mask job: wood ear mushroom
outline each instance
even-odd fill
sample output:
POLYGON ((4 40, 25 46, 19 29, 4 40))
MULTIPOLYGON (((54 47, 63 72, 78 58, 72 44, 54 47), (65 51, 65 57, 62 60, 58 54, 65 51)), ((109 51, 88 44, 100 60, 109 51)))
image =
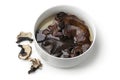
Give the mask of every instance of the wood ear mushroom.
POLYGON ((30 41, 31 44, 33 40, 32 37, 32 33, 30 32, 27 33, 23 32, 19 32, 21 33, 17 36, 17 40, 16 43, 19 43, 23 41, 30 41))
POLYGON ((32 63, 30 70, 29 69, 28 74, 35 72, 35 71, 41 67, 42 67, 42 64, 39 59, 34 58, 30 60, 32 63))
POLYGON ((32 47, 28 45, 17 45, 22 48, 18 56, 18 58, 24 60, 28 59, 31 55, 32 51, 32 47))

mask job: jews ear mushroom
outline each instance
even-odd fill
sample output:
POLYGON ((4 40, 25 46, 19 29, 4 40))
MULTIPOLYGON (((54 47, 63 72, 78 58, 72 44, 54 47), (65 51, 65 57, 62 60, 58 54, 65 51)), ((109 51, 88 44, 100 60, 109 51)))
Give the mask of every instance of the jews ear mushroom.
POLYGON ((28 59, 31 55, 32 51, 32 47, 28 45, 17 45, 22 48, 21 49, 21 50, 18 56, 18 58, 24 60, 28 59))

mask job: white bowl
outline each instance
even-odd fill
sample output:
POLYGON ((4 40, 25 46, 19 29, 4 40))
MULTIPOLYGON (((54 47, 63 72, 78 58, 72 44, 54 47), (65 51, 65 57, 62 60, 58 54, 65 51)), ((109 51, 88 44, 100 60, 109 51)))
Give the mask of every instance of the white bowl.
POLYGON ((75 66, 79 64, 89 57, 89 53, 90 54, 92 49, 93 49, 94 44, 96 35, 96 31, 93 23, 91 19, 91 18, 88 17, 83 11, 78 8, 70 6, 57 6, 52 8, 51 8, 47 10, 43 13, 41 14, 36 23, 34 29, 34 34, 35 44, 38 52, 43 59, 45 61, 49 64, 55 67, 64 68, 74 67, 75 66), (92 39, 92 43, 89 49, 82 54, 78 56, 71 58, 61 58, 55 57, 49 54, 39 46, 35 38, 35 34, 36 30, 41 22, 46 18, 54 14, 58 13, 59 12, 64 12, 69 13, 75 15, 79 18, 83 20, 84 20, 88 27, 92 36, 91 35, 92 39))

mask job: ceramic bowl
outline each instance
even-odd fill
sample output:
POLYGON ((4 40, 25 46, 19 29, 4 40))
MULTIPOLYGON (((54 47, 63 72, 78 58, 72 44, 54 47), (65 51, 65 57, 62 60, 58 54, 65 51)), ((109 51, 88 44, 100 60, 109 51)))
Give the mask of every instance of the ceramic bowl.
POLYGON ((60 58, 53 56, 49 54, 43 49, 42 50, 41 46, 39 46, 35 38, 35 45, 38 52, 45 62, 46 62, 50 65, 55 66, 53 67, 64 68, 68 68, 73 67, 79 64, 88 58, 94 46, 96 36, 96 32, 94 24, 91 18, 85 13, 80 9, 76 7, 70 6, 55 6, 57 7, 53 7, 47 10, 40 15, 35 24, 34 31, 34 36, 37 29, 39 26, 39 25, 43 20, 52 15, 60 12, 65 12, 71 14, 72 14, 83 20, 84 20, 90 31, 92 42, 92 43, 89 49, 82 54, 78 56, 71 58, 60 58))

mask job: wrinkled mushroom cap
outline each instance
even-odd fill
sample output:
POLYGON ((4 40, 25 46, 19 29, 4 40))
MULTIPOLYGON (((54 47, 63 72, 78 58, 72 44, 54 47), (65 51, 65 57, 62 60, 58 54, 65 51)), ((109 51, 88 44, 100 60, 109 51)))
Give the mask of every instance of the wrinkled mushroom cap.
POLYGON ((17 40, 19 37, 27 37, 31 38, 32 37, 32 33, 30 32, 27 33, 23 32, 19 32, 21 33, 17 36, 17 40))
POLYGON ((32 50, 31 46, 27 45, 22 45, 21 48, 24 49, 24 53, 19 53, 18 57, 21 59, 25 60, 26 59, 30 57, 32 50), (25 54, 26 52, 26 55, 24 56, 21 54, 25 54))
POLYGON ((31 59, 32 65, 35 69, 36 68, 42 66, 42 65, 39 59, 33 58, 35 59, 31 59))
POLYGON ((42 65, 39 59, 33 58, 34 59, 30 58, 30 60, 32 63, 30 70, 29 69, 28 74, 35 72, 35 71, 41 67, 42 67, 42 65))

